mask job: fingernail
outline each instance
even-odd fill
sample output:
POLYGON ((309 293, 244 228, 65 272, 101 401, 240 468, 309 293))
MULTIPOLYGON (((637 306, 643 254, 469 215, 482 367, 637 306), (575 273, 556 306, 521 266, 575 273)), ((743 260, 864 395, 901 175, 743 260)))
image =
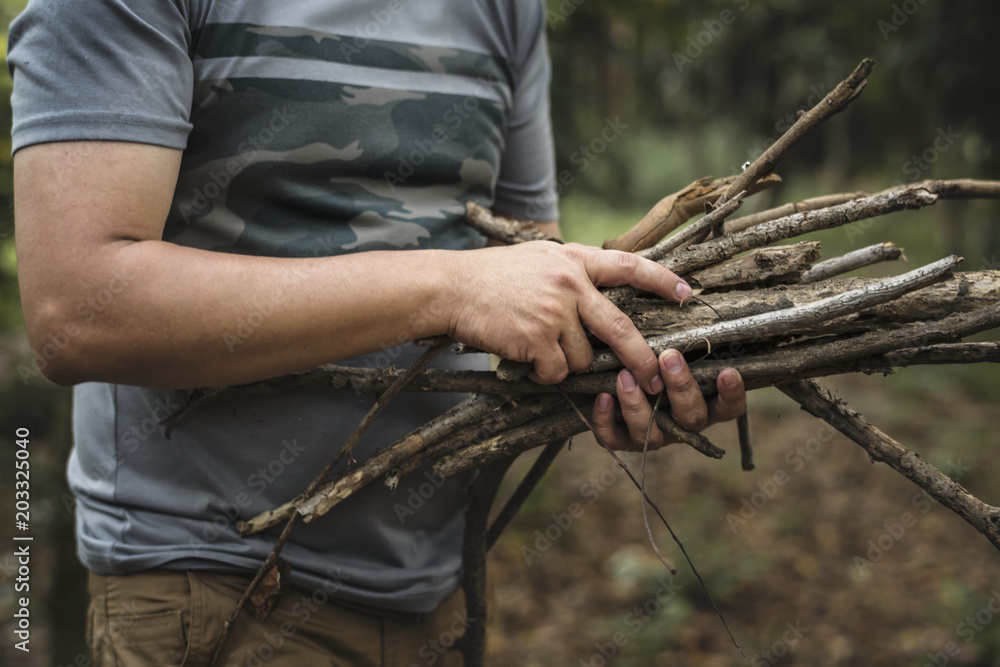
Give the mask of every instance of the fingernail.
POLYGON ((685 282, 681 281, 676 285, 675 290, 676 295, 679 300, 684 301, 692 295, 692 288, 685 282))
POLYGON ((723 384, 725 388, 730 389, 735 389, 738 385, 738 373, 735 371, 731 371, 733 372, 726 373, 723 378, 723 384))
POLYGON ((597 398, 597 404, 598 408, 602 411, 606 411, 610 409, 612 402, 612 398, 609 394, 605 393, 600 393, 597 398))
POLYGON ((667 371, 672 374, 681 371, 683 366, 681 354, 676 350, 671 349, 664 353, 665 357, 664 361, 667 371))
POLYGON ((659 375, 655 375, 650 384, 653 393, 658 394, 664 390, 664 384, 659 375))
POLYGON ((621 375, 621 381, 623 389, 627 391, 632 391, 636 389, 637 383, 635 378, 631 372, 625 371, 621 375))

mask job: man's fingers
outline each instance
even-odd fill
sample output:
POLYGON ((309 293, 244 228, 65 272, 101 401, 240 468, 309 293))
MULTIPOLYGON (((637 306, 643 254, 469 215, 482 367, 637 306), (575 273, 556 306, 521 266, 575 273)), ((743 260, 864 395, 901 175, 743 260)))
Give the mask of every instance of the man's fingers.
POLYGON ((593 360, 593 350, 582 327, 576 326, 564 331, 560 338, 559 343, 563 350, 570 372, 585 371, 591 364, 593 360))
MULTIPOLYGON (((617 392, 626 424, 624 428, 616 420, 615 402, 610 394, 602 393, 597 396, 591 414, 591 424, 596 435, 613 450, 641 451, 644 444, 652 410, 645 395, 631 376, 623 377, 629 371, 622 371, 618 380, 617 392)), ((650 432, 649 450, 659 449, 665 444, 663 434, 654 423, 650 432)))
POLYGON ((615 421, 615 407, 614 400, 609 393, 600 393, 596 399, 591 414, 591 424, 597 436, 612 449, 625 449, 627 438, 615 421))
POLYGON ((568 362, 562 348, 558 345, 547 346, 546 350, 537 356, 533 362, 533 370, 529 373, 528 377, 538 383, 545 385, 557 384, 567 377, 569 370, 568 362))
POLYGON ((609 345, 623 363, 625 367, 632 371, 639 385, 649 393, 656 393, 663 387, 655 381, 659 376, 659 369, 655 355, 642 335, 629 318, 596 290, 582 296, 579 309, 581 319, 586 327, 596 336, 609 345))
POLYGON ((663 445, 663 435, 654 423, 650 431, 650 422, 653 412, 646 395, 631 372, 626 369, 619 373, 617 381, 617 392, 623 415, 634 448, 642 448, 649 432, 649 449, 657 449, 663 445))
POLYGON ((674 418, 680 426, 692 431, 701 431, 708 423, 708 407, 699 387, 680 352, 674 349, 669 349, 660 354, 659 361, 665 380, 667 393, 674 418))
POLYGON ((592 281, 599 286, 614 286, 627 284, 642 290, 655 293, 664 298, 679 302, 686 300, 692 293, 690 286, 677 275, 654 262, 637 256, 632 253, 609 250, 597 250, 584 257, 584 264, 592 281))
POLYGON ((720 372, 717 381, 718 395, 711 400, 708 407, 709 422, 712 423, 732 420, 746 412, 746 396, 742 378, 737 370, 733 368, 727 368, 720 372))

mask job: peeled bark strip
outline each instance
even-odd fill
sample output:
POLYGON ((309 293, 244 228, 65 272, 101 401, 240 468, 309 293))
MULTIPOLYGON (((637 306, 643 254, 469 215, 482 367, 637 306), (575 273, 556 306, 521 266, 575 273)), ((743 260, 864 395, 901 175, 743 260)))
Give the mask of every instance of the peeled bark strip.
POLYGON ((709 212, 705 216, 689 226, 674 234, 665 238, 654 246, 640 253, 644 258, 656 261, 681 248, 701 241, 713 230, 721 226, 725 219, 740 207, 747 191, 740 191, 729 200, 719 202, 717 207, 709 212))
MULTIPOLYGON (((939 281, 948 275, 961 259, 951 256, 902 275, 878 281, 860 289, 833 296, 795 308, 760 314, 685 331, 646 339, 657 356, 668 348, 675 348, 685 352, 691 349, 777 335, 785 335, 803 326, 811 326, 865 308, 887 302, 903 294, 939 281)), ((598 372, 620 367, 621 363, 613 352, 607 351, 595 355, 591 370, 598 372)))
POLYGON ((902 249, 895 246, 891 243, 879 243, 847 253, 839 257, 832 258, 818 263, 802 275, 800 282, 805 284, 818 282, 854 270, 885 261, 893 261, 901 258, 905 259, 902 249))
POLYGON ((690 285, 704 289, 723 288, 729 289, 792 283, 797 283, 819 258, 820 242, 803 242, 792 246, 777 246, 757 249, 745 255, 694 272, 686 278, 690 285))
POLYGON ((986 504, 918 455, 908 450, 872 424, 842 401, 836 399, 812 380, 777 384, 777 388, 801 405, 804 410, 828 423, 864 449, 874 461, 884 462, 961 517, 983 535, 1000 550, 1000 508, 986 504))
MULTIPOLYGON (((615 239, 605 240, 603 248, 634 252, 638 252, 654 246, 665 236, 679 227, 690 219, 705 212, 706 205, 713 205, 737 177, 736 175, 714 180, 709 177, 700 178, 681 190, 662 199, 629 231, 615 239)), ((774 174, 770 174, 753 185, 748 192, 749 197, 782 181, 774 174)))

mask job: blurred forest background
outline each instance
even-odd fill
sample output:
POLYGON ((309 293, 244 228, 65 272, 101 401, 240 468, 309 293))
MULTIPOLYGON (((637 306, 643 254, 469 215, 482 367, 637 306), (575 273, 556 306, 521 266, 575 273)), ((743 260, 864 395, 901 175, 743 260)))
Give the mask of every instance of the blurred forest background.
MULTIPOLYGON (((491 628, 491 664, 502 665, 946 665, 1000 665, 1000 624, 987 603, 1000 599, 1000 556, 984 538, 883 465, 872 466, 860 449, 828 431, 771 389, 752 396, 751 415, 757 447, 757 471, 744 474, 732 454, 720 463, 672 447, 650 459, 647 484, 680 534, 749 659, 741 661, 693 576, 665 535, 656 534, 680 572, 671 581, 648 546, 636 491, 614 473, 607 456, 581 437, 559 461, 492 555, 492 584, 497 592, 491 628), (568 528, 551 528, 574 501, 584 511, 568 528), (763 492, 767 501, 751 513, 743 504, 763 492), (907 511, 916 519, 900 534, 896 526, 907 511), (781 470, 791 478, 785 486, 767 484, 781 470), (546 531, 558 536, 542 551, 538 536, 546 531)), ((927 0, 811 2, 803 0, 549 0, 549 34, 553 68, 552 100, 559 168, 569 174, 561 194, 564 232, 569 239, 594 244, 625 231, 663 196, 702 176, 734 174, 785 129, 796 111, 814 104, 868 55, 878 64, 861 98, 796 147, 777 169, 785 183, 750 202, 744 211, 842 190, 873 190, 924 178, 1000 178, 996 35, 1000 2, 927 0), (595 142, 607 126, 615 126, 614 141, 595 142)), ((69 447, 69 393, 24 370, 33 368, 20 317, 11 208, 9 76, 0 74, 0 199, 0 469, 12 471, 14 430, 23 425, 32 430, 33 639, 30 657, 12 650, 13 560, 9 541, 0 544, 0 665, 82 665, 85 579, 74 553, 71 510, 65 501, 64 465, 69 447)), ((995 505, 1000 468, 1000 376, 995 366, 909 369, 892 376, 835 378, 827 383, 882 428, 995 505)), ((964 270, 1000 269, 1000 206, 994 202, 942 202, 928 209, 816 234, 826 257, 884 240, 904 247, 912 267, 955 252, 966 258, 964 270)), ((12 517, 12 472, 0 478, 0 516, 12 517)), ((734 428, 722 424, 708 433, 721 447, 735 448, 734 428)), ((3 21, 9 22, 24 2, 0 0, 3 21)), ((898 273, 902 267, 889 265, 867 273, 898 273)))

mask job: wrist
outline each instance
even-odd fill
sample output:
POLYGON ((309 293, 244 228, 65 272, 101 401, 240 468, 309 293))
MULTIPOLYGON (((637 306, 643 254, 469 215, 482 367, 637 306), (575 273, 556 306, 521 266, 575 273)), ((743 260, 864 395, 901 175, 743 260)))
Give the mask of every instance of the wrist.
POLYGON ((466 289, 469 278, 467 264, 468 256, 474 251, 432 250, 429 258, 430 292, 425 308, 430 331, 437 335, 443 334, 453 336, 456 332, 462 305, 467 297, 466 289))

